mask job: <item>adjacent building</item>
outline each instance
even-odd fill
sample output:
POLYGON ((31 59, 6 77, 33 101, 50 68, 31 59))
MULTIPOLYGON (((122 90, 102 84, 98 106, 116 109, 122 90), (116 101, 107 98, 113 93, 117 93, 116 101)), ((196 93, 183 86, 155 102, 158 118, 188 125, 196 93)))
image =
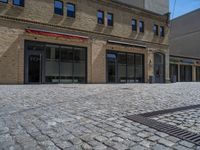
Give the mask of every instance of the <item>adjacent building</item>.
POLYGON ((168 42, 169 30, 168 21, 169 23, 168 9, 168 3, 165 5, 155 2, 153 6, 147 3, 141 7, 126 3, 122 3, 118 1, 98 0, 4 0, 0 0, 0 84, 32 84, 55 83, 143 83, 152 80, 157 83, 169 82, 169 46, 168 42), (156 4, 167 8, 155 9, 156 4), (156 10, 167 10, 162 12, 156 10))
POLYGON ((151 11, 152 12, 153 12, 163 15, 169 13, 169 0, 112 0, 115 1, 120 2, 124 4, 130 5, 131 6, 140 8, 151 11))
POLYGON ((183 82, 200 81, 200 18, 200 9, 199 9, 187 14, 174 19, 171 22, 170 46, 170 76, 172 79, 175 75, 177 81, 183 82))

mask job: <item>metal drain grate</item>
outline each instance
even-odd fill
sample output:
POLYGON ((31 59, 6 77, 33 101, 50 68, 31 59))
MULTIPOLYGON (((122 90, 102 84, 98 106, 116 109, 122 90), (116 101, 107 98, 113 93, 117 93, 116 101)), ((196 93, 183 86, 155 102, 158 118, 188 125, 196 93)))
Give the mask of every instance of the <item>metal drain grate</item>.
POLYGON ((178 138, 195 144, 200 146, 200 134, 198 134, 182 129, 175 126, 164 123, 159 122, 150 118, 147 118, 153 116, 158 115, 175 112, 178 111, 186 110, 190 109, 199 108, 200 106, 200 105, 194 105, 190 106, 171 109, 164 110, 147 113, 136 115, 128 116, 124 117, 135 122, 142 124, 159 131, 170 135, 178 138))
POLYGON ((137 122, 159 131, 162 132, 166 133, 170 135, 178 138, 195 144, 200 146, 200 135, 174 126, 159 122, 155 120, 145 117, 138 115, 132 115, 134 116, 130 116, 126 117, 126 118, 135 122, 137 122))
POLYGON ((187 110, 191 109, 200 108, 200 104, 198 105, 191 105, 189 106, 176 108, 163 110, 151 112, 140 114, 141 116, 148 117, 156 116, 164 114, 171 113, 179 111, 187 110))

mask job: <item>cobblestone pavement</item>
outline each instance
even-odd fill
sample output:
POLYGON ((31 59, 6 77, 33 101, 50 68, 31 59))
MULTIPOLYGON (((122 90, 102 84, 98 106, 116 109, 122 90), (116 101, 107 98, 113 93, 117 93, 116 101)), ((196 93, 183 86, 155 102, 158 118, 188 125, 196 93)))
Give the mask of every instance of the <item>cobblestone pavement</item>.
POLYGON ((123 116, 171 108, 186 106, 200 103, 200 83, 178 83, 174 84, 133 84, 81 85, 4 85, 0 86, 0 149, 21 150, 21 149, 30 150, 39 150, 41 149, 56 150, 62 149, 67 150, 77 150, 81 149, 88 150, 92 149, 99 150, 125 149, 138 150, 148 149, 159 150, 176 149, 180 150, 195 149, 200 149, 198 146, 157 131, 148 127, 124 118, 123 116))
POLYGON ((176 126, 180 128, 185 129, 192 132, 200 134, 200 108, 196 109, 193 109, 184 111, 176 112, 171 114, 167 114, 159 116, 154 117, 151 119, 159 120, 157 121, 161 122, 176 126))

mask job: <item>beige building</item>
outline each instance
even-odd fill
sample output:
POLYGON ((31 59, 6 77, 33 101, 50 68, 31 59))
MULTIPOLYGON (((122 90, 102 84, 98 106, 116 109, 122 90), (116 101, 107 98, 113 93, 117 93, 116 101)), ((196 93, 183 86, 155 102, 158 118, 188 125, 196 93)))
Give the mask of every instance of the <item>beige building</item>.
POLYGON ((197 10, 176 18, 171 21, 171 25, 170 44, 170 77, 176 76, 176 80, 179 81, 183 82, 200 81, 200 51, 199 53, 200 47, 200 41, 199 43, 200 35, 200 20, 196 18, 200 18, 200 9, 197 9, 197 10))
POLYGON ((49 83, 140 83, 147 82, 151 79, 156 82, 160 83, 169 81, 169 54, 168 37, 169 33, 168 22, 168 15, 162 15, 151 11, 112 1, 102 0, 54 0, 0 0, 0 84, 49 83))

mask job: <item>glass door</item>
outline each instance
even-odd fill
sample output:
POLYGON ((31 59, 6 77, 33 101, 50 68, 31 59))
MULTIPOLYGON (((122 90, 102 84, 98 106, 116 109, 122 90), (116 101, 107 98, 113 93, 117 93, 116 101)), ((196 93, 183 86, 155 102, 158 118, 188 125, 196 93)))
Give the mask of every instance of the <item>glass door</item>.
POLYGON ((107 82, 110 83, 117 83, 117 54, 113 53, 107 53, 107 82))
POLYGON ((200 67, 196 67, 196 81, 199 82, 200 82, 200 67))
POLYGON ((42 54, 38 52, 30 52, 28 56, 28 83, 33 83, 38 84, 42 83, 42 54))
POLYGON ((178 80, 178 65, 176 64, 170 64, 170 76, 171 80, 176 79, 176 83, 178 80))
POLYGON ((181 76, 180 81, 183 82, 191 82, 192 80, 192 66, 182 65, 180 67, 180 78, 181 76))

